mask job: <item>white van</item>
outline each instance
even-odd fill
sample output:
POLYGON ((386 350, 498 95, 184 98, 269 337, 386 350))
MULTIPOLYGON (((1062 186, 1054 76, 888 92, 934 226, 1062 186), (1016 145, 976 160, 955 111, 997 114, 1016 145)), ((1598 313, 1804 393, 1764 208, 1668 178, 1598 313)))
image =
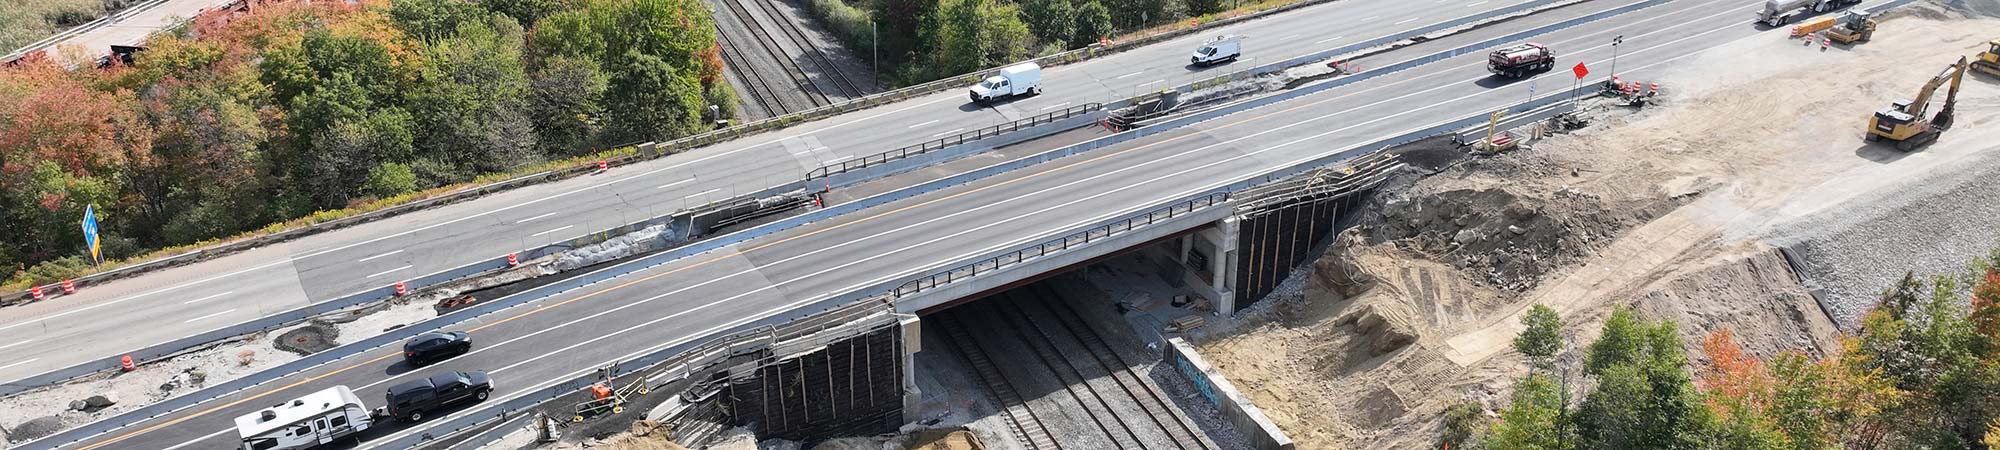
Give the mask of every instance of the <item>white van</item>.
POLYGON ((983 103, 1004 97, 1019 95, 1034 95, 1041 93, 1041 69, 1036 63, 1028 62, 1002 68, 998 74, 988 78, 970 88, 971 101, 983 103))
POLYGON ((242 450, 291 450, 311 448, 353 435, 370 427, 374 417, 347 386, 334 386, 285 403, 262 409, 236 418, 235 423, 239 432, 242 450))
POLYGON ((1193 53, 1190 59, 1191 64, 1197 66, 1205 66, 1235 60, 1240 57, 1242 36, 1236 35, 1223 35, 1212 39, 1206 42, 1193 53))

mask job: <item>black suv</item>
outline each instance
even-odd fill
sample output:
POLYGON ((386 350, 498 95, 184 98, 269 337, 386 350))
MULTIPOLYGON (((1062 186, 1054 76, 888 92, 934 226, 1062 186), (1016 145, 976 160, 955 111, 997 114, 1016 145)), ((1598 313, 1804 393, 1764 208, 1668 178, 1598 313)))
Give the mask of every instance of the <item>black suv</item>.
POLYGON ((462 332, 426 332, 412 338, 404 344, 404 358, 413 365, 423 365, 466 353, 472 349, 469 334, 462 332))
POLYGON ((460 372, 453 371, 435 374, 427 378, 410 381, 390 388, 385 398, 388 416, 412 422, 421 421, 427 411, 434 411, 449 404, 465 400, 483 401, 488 398, 493 387, 490 377, 483 371, 460 372))

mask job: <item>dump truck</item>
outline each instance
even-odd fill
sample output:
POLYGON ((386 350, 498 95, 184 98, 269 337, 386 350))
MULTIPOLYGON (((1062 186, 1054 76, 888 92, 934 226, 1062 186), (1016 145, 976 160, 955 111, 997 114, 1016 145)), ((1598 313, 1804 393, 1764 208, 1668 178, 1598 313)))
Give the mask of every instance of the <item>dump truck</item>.
POLYGON ((1925 83, 1913 99, 1894 102, 1890 107, 1877 112, 1871 119, 1865 140, 1870 141, 1887 140, 1895 142, 1898 150, 1908 151, 1936 140, 1942 132, 1951 126, 1956 99, 1963 76, 1968 66, 1967 57, 1960 57, 1957 62, 1925 83), (1929 114, 1929 107, 1936 90, 1948 84, 1949 88, 1940 107, 1934 115, 1929 114))
POLYGON ((1989 48, 1984 52, 1978 55, 1971 63, 1970 68, 1993 76, 2000 77, 2000 39, 1995 39, 1988 42, 1989 48))
POLYGON ((1500 49, 1489 54, 1488 70, 1492 73, 1511 78, 1517 78, 1552 69, 1555 63, 1555 58, 1545 45, 1538 43, 1527 43, 1500 49))
POLYGON ((1877 22, 1872 19, 1872 13, 1865 10, 1849 10, 1843 12, 1836 20, 1834 25, 1825 32, 1826 38, 1833 42, 1844 44, 1869 41, 1877 27, 1877 22))
POLYGON ((1822 13, 1861 3, 1861 0, 1766 0, 1764 7, 1758 13, 1758 22, 1775 27, 1782 26, 1801 16, 1811 13, 1822 13))

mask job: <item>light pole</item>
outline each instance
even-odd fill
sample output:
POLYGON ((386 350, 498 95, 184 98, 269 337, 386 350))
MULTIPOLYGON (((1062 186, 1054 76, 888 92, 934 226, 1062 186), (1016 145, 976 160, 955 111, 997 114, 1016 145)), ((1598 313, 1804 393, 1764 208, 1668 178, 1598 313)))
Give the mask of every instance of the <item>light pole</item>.
POLYGON ((1618 53, 1618 47, 1622 42, 1622 34, 1615 36, 1612 44, 1614 55, 1611 63, 1610 74, 1614 79, 1617 75, 1616 70, 1616 64, 1618 53))
POLYGON ((870 17, 871 39, 872 71, 873 70, 877 79, 880 80, 879 65, 879 35, 876 29, 876 23, 870 17))

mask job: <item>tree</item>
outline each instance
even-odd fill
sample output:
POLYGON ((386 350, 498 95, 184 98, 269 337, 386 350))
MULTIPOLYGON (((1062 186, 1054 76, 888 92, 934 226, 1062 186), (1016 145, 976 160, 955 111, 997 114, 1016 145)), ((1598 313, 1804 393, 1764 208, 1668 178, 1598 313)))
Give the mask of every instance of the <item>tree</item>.
POLYGON ((1029 0, 1021 10, 1023 21, 1034 36, 1041 42, 1068 45, 1074 36, 1077 23, 1075 10, 1069 0, 1029 0))
POLYGON ((1223 11, 1230 5, 1225 3, 1221 0, 1185 0, 1188 15, 1193 16, 1215 13, 1223 11))
POLYGON ((930 67, 933 78, 955 75, 1014 62, 1026 57, 1029 40, 1028 28, 1020 19, 1021 14, 1018 6, 996 0, 942 0, 925 22, 923 35, 932 50, 930 67))
POLYGON ((487 22, 492 13, 480 4, 459 0, 397 0, 390 3, 387 13, 397 26, 409 35, 421 41, 432 42, 452 36, 464 25, 487 22))
POLYGON ((608 119, 605 133, 607 141, 622 142, 663 139, 689 134, 698 129, 702 100, 699 84, 695 75, 665 62, 657 57, 632 51, 626 54, 617 72, 612 75, 606 92, 608 119))
POLYGON ((1083 3, 1075 12, 1075 19, 1074 34, 1070 41, 1070 47, 1079 48, 1096 42, 1101 38, 1108 37, 1112 32, 1112 20, 1108 9, 1100 1, 1094 0, 1083 3))
POLYGON ((587 152, 596 139, 603 112, 602 100, 608 84, 607 77, 600 72, 596 62, 570 57, 557 57, 546 61, 530 82, 527 110, 538 132, 540 152, 546 155, 575 155, 587 152))
POLYGON ((1644 324, 1631 310, 1620 307, 1608 317, 1603 327, 1603 334, 1589 346, 1585 361, 1585 373, 1592 375, 1599 375, 1611 366, 1635 363, 1645 356, 1645 341, 1646 329, 1644 324))
MULTIPOLYGON (((439 39, 424 48, 426 63, 418 87, 408 97, 408 104, 420 131, 416 144, 427 157, 461 166, 472 172, 500 171, 539 160, 534 150, 536 139, 527 109, 528 83, 520 53, 523 33, 510 17, 496 16, 485 21, 461 24, 451 37, 439 39)), ((424 180, 432 182, 460 180, 424 180)))
POLYGON ((1535 304, 1520 319, 1525 328, 1514 340, 1514 348, 1529 359, 1531 368, 1547 373, 1553 371, 1554 357, 1562 350, 1562 320, 1554 310, 1544 305, 1535 304))
POLYGON ((567 6, 563 0, 480 0, 479 3, 489 10, 512 18, 526 28, 533 28, 537 22, 546 17, 562 10, 567 6))
POLYGON ((1563 392, 1555 383, 1544 375, 1532 374, 1516 385, 1509 405, 1501 412, 1500 419, 1481 442, 1491 450, 1565 450, 1575 448, 1576 439, 1571 430, 1563 392))

